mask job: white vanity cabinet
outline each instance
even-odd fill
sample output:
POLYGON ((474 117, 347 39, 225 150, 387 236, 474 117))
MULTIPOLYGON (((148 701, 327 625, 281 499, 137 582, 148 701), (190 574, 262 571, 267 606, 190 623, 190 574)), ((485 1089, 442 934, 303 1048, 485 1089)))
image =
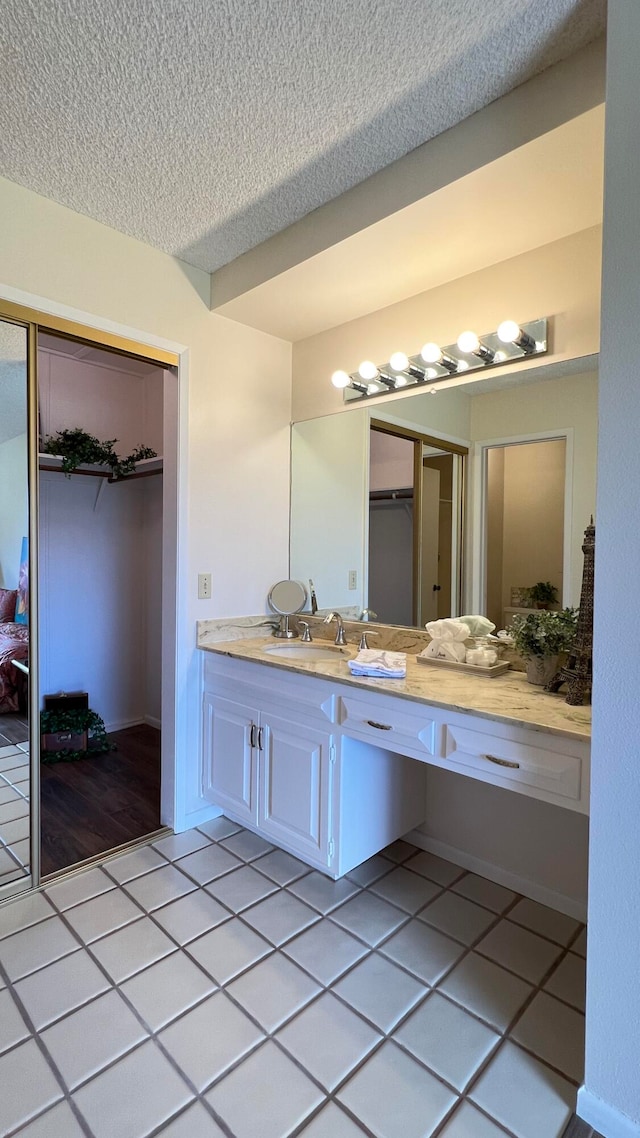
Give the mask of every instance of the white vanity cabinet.
POLYGON ((237 660, 209 655, 204 663, 202 786, 205 799, 239 822, 332 877, 339 877, 423 821, 427 773, 422 765, 357 738, 342 738, 338 718, 338 701, 334 685, 311 676, 301 676, 237 660))
POLYGON ((204 691, 204 750, 206 758, 203 768, 204 795, 231 816, 307 860, 328 866, 332 855, 329 822, 331 772, 336 747, 331 735, 289 715, 272 714, 257 705, 258 701, 242 703, 204 691))
POLYGON ((206 761, 203 765, 203 789, 205 797, 232 814, 238 820, 250 825, 257 820, 257 756, 256 752, 258 709, 213 694, 205 690, 203 702, 203 736, 206 761))
POLYGON ((213 652, 205 654, 203 796, 224 813, 332 877, 341 876, 401 836, 423 825, 427 811, 427 772, 435 767, 585 815, 589 807, 589 744, 586 739, 465 710, 397 696, 386 691, 342 682, 339 678, 298 672, 213 652))

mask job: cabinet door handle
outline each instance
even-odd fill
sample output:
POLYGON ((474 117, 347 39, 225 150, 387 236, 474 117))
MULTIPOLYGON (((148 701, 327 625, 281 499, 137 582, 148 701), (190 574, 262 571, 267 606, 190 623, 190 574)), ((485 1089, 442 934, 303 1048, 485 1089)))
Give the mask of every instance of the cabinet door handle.
POLYGON ((263 751, 263 743, 264 729, 262 726, 258 728, 257 735, 257 746, 258 750, 263 751))
POLYGON ((250 747, 255 749, 256 745, 256 724, 251 722, 250 733, 250 747))
POLYGON ((393 729, 391 725, 384 724, 368 719, 367 724, 377 729, 381 730, 388 731, 393 729))
POLYGON ((485 758, 490 761, 498 765, 509 768, 516 769, 520 768, 520 762, 506 760, 486 753, 485 758))

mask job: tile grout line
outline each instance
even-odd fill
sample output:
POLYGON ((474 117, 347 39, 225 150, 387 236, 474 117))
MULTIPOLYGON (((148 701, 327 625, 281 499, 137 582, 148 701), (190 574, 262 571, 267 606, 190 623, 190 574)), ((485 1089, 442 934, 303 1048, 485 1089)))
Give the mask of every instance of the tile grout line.
MULTIPOLYGON (((308 925, 301 929, 298 929, 279 944, 272 946, 272 943, 247 921, 242 921, 242 914, 231 909, 225 903, 221 901, 213 895, 213 899, 228 912, 228 918, 232 919, 235 918, 240 920, 243 925, 256 935, 260 936, 269 946, 270 951, 262 959, 255 961, 245 969, 240 972, 233 975, 227 980, 220 983, 213 976, 211 978, 216 986, 216 991, 225 993, 230 1000, 252 1021, 264 1037, 257 1045, 239 1057, 236 1063, 226 1069, 218 1078, 214 1079, 212 1083, 207 1086, 206 1091, 202 1093, 195 1091, 195 1098, 202 1102, 202 1095, 209 1092, 220 1080, 224 1078, 241 1063, 251 1055, 255 1054, 264 1044, 267 1040, 271 1039, 282 1053, 286 1055, 288 1059, 293 1060, 296 1066, 309 1078, 316 1084, 323 1095, 323 1102, 317 1107, 313 1113, 307 1116, 303 1123, 299 1124, 304 1128, 315 1115, 323 1109, 327 1101, 335 1101, 334 1097, 340 1090, 361 1068, 376 1052, 386 1042, 391 1041, 395 1043, 405 1054, 409 1054, 413 1061, 417 1062, 422 1069, 429 1072, 433 1076, 439 1080, 450 1092, 456 1094, 456 1101, 452 1109, 457 1109, 458 1105, 466 1098, 466 1091, 460 1092, 446 1083, 446 1080, 442 1079, 426 1065, 393 1038, 393 1033, 416 1011, 420 1008, 433 992, 437 990, 437 985, 443 981, 452 969, 456 967, 491 930, 498 926, 503 919, 507 919, 510 912, 518 903, 521 899, 520 895, 516 895, 510 905, 505 908, 501 914, 489 909, 481 904, 480 907, 493 914, 495 919, 469 945, 464 946, 464 950, 460 957, 458 957, 450 969, 446 970, 433 985, 427 983, 402 965, 394 961, 388 961, 414 979, 419 981, 426 989, 424 996, 420 999, 410 1008, 408 1012, 397 1021, 389 1032, 383 1032, 380 1039, 376 1044, 355 1067, 351 1068, 347 1074, 341 1079, 332 1092, 328 1093, 324 1087, 306 1069, 295 1057, 290 1055, 288 1051, 283 1046, 278 1039, 275 1039, 275 1033, 283 1029, 286 1024, 290 1023, 311 1006, 325 994, 329 993, 333 994, 336 998, 340 998, 338 993, 333 992, 332 986, 342 979, 361 963, 365 960, 370 959, 371 955, 383 947, 393 936, 404 928, 413 920, 417 919, 419 914, 423 912, 433 903, 447 892, 451 892, 455 896, 462 896, 462 900, 466 900, 473 904, 479 904, 470 898, 466 898, 452 890, 451 887, 464 879, 468 874, 464 871, 452 880, 448 885, 444 885, 440 882, 431 882, 439 887, 436 894, 416 910, 414 914, 403 909, 369 887, 384 879, 395 869, 404 865, 403 861, 394 861, 389 859, 389 868, 382 873, 379 877, 375 878, 366 885, 362 885, 358 882, 351 882, 356 890, 353 895, 340 902, 331 909, 325 911, 317 909, 303 898, 292 892, 289 887, 297 881, 302 880, 309 875, 310 870, 306 870, 297 878, 292 878, 288 881, 281 883, 267 876, 267 874, 262 874, 269 883, 275 887, 275 891, 270 896, 276 896, 278 890, 283 894, 294 898, 307 907, 313 914, 315 919, 308 925), (310 930, 324 920, 328 920, 342 931, 347 933, 355 938, 357 942, 361 944, 365 950, 365 955, 356 961, 332 980, 328 985, 323 983, 310 973, 301 965, 297 961, 293 961, 294 965, 302 970, 305 975, 309 975, 314 983, 320 986, 317 994, 301 1008, 297 1009, 293 1012, 270 1031, 267 1033, 260 1023, 254 1020, 253 1016, 226 990, 225 985, 229 984, 244 975, 263 960, 268 960, 276 954, 282 952, 286 959, 291 962, 284 949, 294 940, 305 932, 310 930), (332 915, 338 911, 341 907, 365 892, 377 899, 382 901, 386 904, 390 904, 400 912, 404 918, 399 925, 392 930, 376 944, 372 945, 350 929, 339 925, 332 919, 332 915)), ((153 873, 155 869, 166 868, 162 865, 150 869, 144 873, 137 876, 121 882, 113 878, 106 867, 102 867, 108 880, 114 882, 114 887, 119 890, 134 903, 140 911, 140 917, 145 916, 152 920, 153 924, 162 931, 162 933, 172 941, 178 951, 184 953, 185 957, 191 960, 201 972, 209 978, 211 974, 191 956, 188 951, 189 946, 193 944, 213 929, 208 930, 196 937, 185 945, 176 942, 174 937, 154 918, 154 913, 157 910, 149 911, 144 908, 141 902, 138 902, 135 897, 127 891, 127 885, 134 881, 153 873)), ((79 946, 85 949, 89 954, 91 958, 95 961, 109 983, 111 988, 116 990, 131 1008, 138 1021, 148 1034, 148 1038, 154 1039, 163 1052, 164 1052, 159 1040, 157 1040, 157 1033, 161 1031, 166 1027, 177 1022, 196 1008, 205 1000, 211 997, 214 993, 209 993, 201 1000, 199 1000, 185 1009, 176 1017, 164 1024, 155 1031, 150 1031, 144 1020, 133 1007, 120 989, 119 984, 124 982, 145 971, 154 964, 161 961, 152 961, 150 965, 146 965, 131 976, 127 976, 124 981, 112 981, 111 978, 102 967, 91 951, 91 945, 81 942, 79 946)), ((214 878, 209 882, 202 884, 190 876, 188 872, 175 863, 190 855, 184 854, 180 857, 171 859, 157 849, 156 851, 164 860, 167 865, 171 865, 178 869, 189 881, 193 881, 195 888, 190 892, 196 892, 200 890, 207 893, 206 885, 227 876, 232 873, 237 869, 244 867, 250 867, 256 869, 257 872, 261 872, 260 867, 254 864, 257 861, 262 857, 273 851, 267 851, 249 858, 242 855, 237 855, 231 850, 226 851, 239 858, 239 864, 235 866, 214 878)), ((582 928, 578 927, 569 942, 553 965, 549 968, 536 987, 534 987, 531 995, 521 1010, 522 1015, 534 997, 541 990, 543 985, 554 972, 567 955, 571 947, 581 934, 582 928)), ((504 1041, 514 1024, 519 1020, 520 1016, 518 1014, 502 1035, 498 1032, 500 1037, 496 1045, 487 1059, 487 1063, 491 1061, 502 1046, 504 1041)), ((373 1024, 363 1016, 345 1000, 340 1000, 349 1010, 352 1014, 356 1014, 363 1022, 373 1027, 376 1032, 380 1034, 381 1029, 377 1026, 373 1024)), ((64 914, 67 910, 59 910, 55 902, 48 898, 47 899, 52 906, 53 910, 52 916, 56 913, 61 916, 66 927, 69 928, 70 924, 64 917, 64 914)), ((128 925, 137 923, 138 918, 135 919, 118 928, 110 930, 101 937, 96 939, 96 942, 107 938, 128 925)), ((211 844, 218 845, 225 850, 226 848, 223 844, 225 838, 217 840, 209 835, 204 834, 208 841, 209 845, 204 846, 203 849, 208 849, 211 844)), ((156 908, 158 911, 183 896, 187 897, 191 893, 187 893, 171 899, 156 908)), ((447 932, 435 926, 436 932, 454 941, 454 943, 460 944, 457 938, 449 936, 447 932)), ((194 1086, 177 1065, 173 1063, 182 1078, 190 1088, 194 1086)), ((484 1064, 470 1081, 467 1086, 467 1090, 475 1084, 480 1072, 486 1064, 484 1064)), ((434 1134, 441 1130, 450 1116, 450 1112, 438 1125, 434 1134)), ((416 871, 410 870, 418 879, 433 881, 424 874, 420 874, 416 871)), ((487 1021, 482 1020, 480 1016, 476 1016, 469 1009, 463 1008, 467 1013, 471 1015, 481 1023, 485 1025, 487 1021)), ((268 897, 256 900, 246 907, 247 910, 252 908, 268 898, 268 897)), ((67 1016, 81 1009, 75 1008, 53 1022, 59 1022, 67 1016)), ((101 1069, 100 1074, 119 1061, 124 1056, 118 1056, 113 1063, 101 1069)), ((100 893, 77 903, 79 905, 87 901, 98 898, 105 893, 100 893)), ((412 849, 405 855, 404 862, 413 856, 417 851, 412 849)), ((228 923, 228 919, 226 918, 213 928, 222 927, 228 923)), ((124 1054, 130 1054, 146 1041, 143 1041, 124 1054)), ((299 1126, 289 1133, 293 1136, 297 1133, 301 1133, 299 1126)), ((80 940, 79 936, 71 925, 71 930, 75 939, 80 940)), ((527 929, 526 926, 518 926, 524 927, 527 931, 539 936, 542 935, 531 929, 527 929)), ((81 1007, 85 1007, 94 1001, 94 997, 85 1002, 81 1007)), ((192 1104, 193 1100, 182 1109, 180 1113, 186 1111, 192 1104)), ((148 848, 153 848, 150 843, 145 843, 140 847, 135 848, 144 848, 145 844, 148 848)), ((27 925, 25 928, 33 927, 42 921, 35 921, 31 926, 27 925)), ((88 1084, 95 1075, 80 1085, 84 1086, 88 1084)), ((422 921, 426 928, 434 928, 426 922, 422 921)), ((339 1110, 349 1110, 339 1103, 339 1110)), ((13 991, 13 985, 9 980, 8 987, 13 991)), ((502 968, 503 966, 494 961, 491 961, 498 967, 502 968)), ((68 910, 74 909, 76 905, 68 906, 68 910)), ((363 1126, 362 1121, 358 1119, 358 1125, 363 1126)), ((550 941, 557 947, 559 947, 555 941, 550 941)), ((490 1025, 492 1030, 496 1030, 494 1025, 490 1025)), ((164 1128, 168 1120, 161 1124, 164 1128)), ((439 993, 446 998, 446 993, 439 993)), ((456 1004, 455 1000, 450 1000, 454 1005, 456 1004)), ((22 929, 16 930, 16 932, 25 931, 22 929)), ((543 936, 543 939, 547 940, 551 939, 543 936)), ((46 920, 48 918, 43 916, 42 920, 46 920)), ((225 837, 230 837, 234 835, 225 835, 225 837)), ((382 954, 385 960, 389 959, 382 954)), ((509 968, 503 970, 510 972, 509 968)), ((175 954, 169 953, 169 957, 175 954)), ((560 1003, 566 1003, 560 999, 560 1003)), ((40 969, 36 969, 35 972, 40 971, 40 969)), ((159 1131, 155 1131, 152 1133, 159 1133, 159 1131)), ((206 894, 211 897, 213 894, 206 894)), ((167 958, 161 957, 160 960, 167 958)), ((201 834, 205 831, 199 831, 201 834)), ((110 889, 105 892, 111 892, 110 889)), ((9 934, 10 937, 15 934, 9 934)), ((56 962, 47 962, 50 964, 56 962)), ((572 1007, 569 1003, 567 1006, 572 1007)))

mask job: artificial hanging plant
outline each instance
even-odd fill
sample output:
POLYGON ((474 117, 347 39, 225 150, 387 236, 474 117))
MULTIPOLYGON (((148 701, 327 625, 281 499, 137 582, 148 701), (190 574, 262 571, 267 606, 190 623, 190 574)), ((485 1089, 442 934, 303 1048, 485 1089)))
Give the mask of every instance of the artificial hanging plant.
POLYGON ((63 460, 62 469, 69 476, 80 464, 94 464, 108 466, 114 478, 120 478, 132 473, 135 469, 135 464, 142 460, 157 457, 157 452, 148 447, 139 446, 128 456, 120 457, 113 448, 118 439, 101 441, 78 427, 59 431, 54 435, 46 436, 41 445, 41 452, 61 456, 63 460))
POLYGON ((86 731, 88 735, 88 747, 82 750, 74 750, 63 748, 54 752, 41 751, 41 762, 46 763, 53 763, 61 761, 73 761, 116 750, 115 744, 109 742, 104 721, 97 713, 87 708, 66 710, 43 710, 40 716, 40 735, 68 733, 72 735, 81 735, 86 731))

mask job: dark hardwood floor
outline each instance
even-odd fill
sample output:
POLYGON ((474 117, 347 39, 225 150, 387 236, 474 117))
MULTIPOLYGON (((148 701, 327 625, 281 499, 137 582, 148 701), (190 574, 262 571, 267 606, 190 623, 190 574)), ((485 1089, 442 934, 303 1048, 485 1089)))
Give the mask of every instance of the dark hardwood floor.
POLYGON ((69 763, 41 764, 41 873, 45 876, 153 832, 160 827, 160 732, 146 724, 112 733, 108 738, 117 745, 117 751, 69 763))
POLYGON ((0 747, 11 745, 16 745, 27 741, 29 736, 27 714, 15 713, 0 714, 0 747))

